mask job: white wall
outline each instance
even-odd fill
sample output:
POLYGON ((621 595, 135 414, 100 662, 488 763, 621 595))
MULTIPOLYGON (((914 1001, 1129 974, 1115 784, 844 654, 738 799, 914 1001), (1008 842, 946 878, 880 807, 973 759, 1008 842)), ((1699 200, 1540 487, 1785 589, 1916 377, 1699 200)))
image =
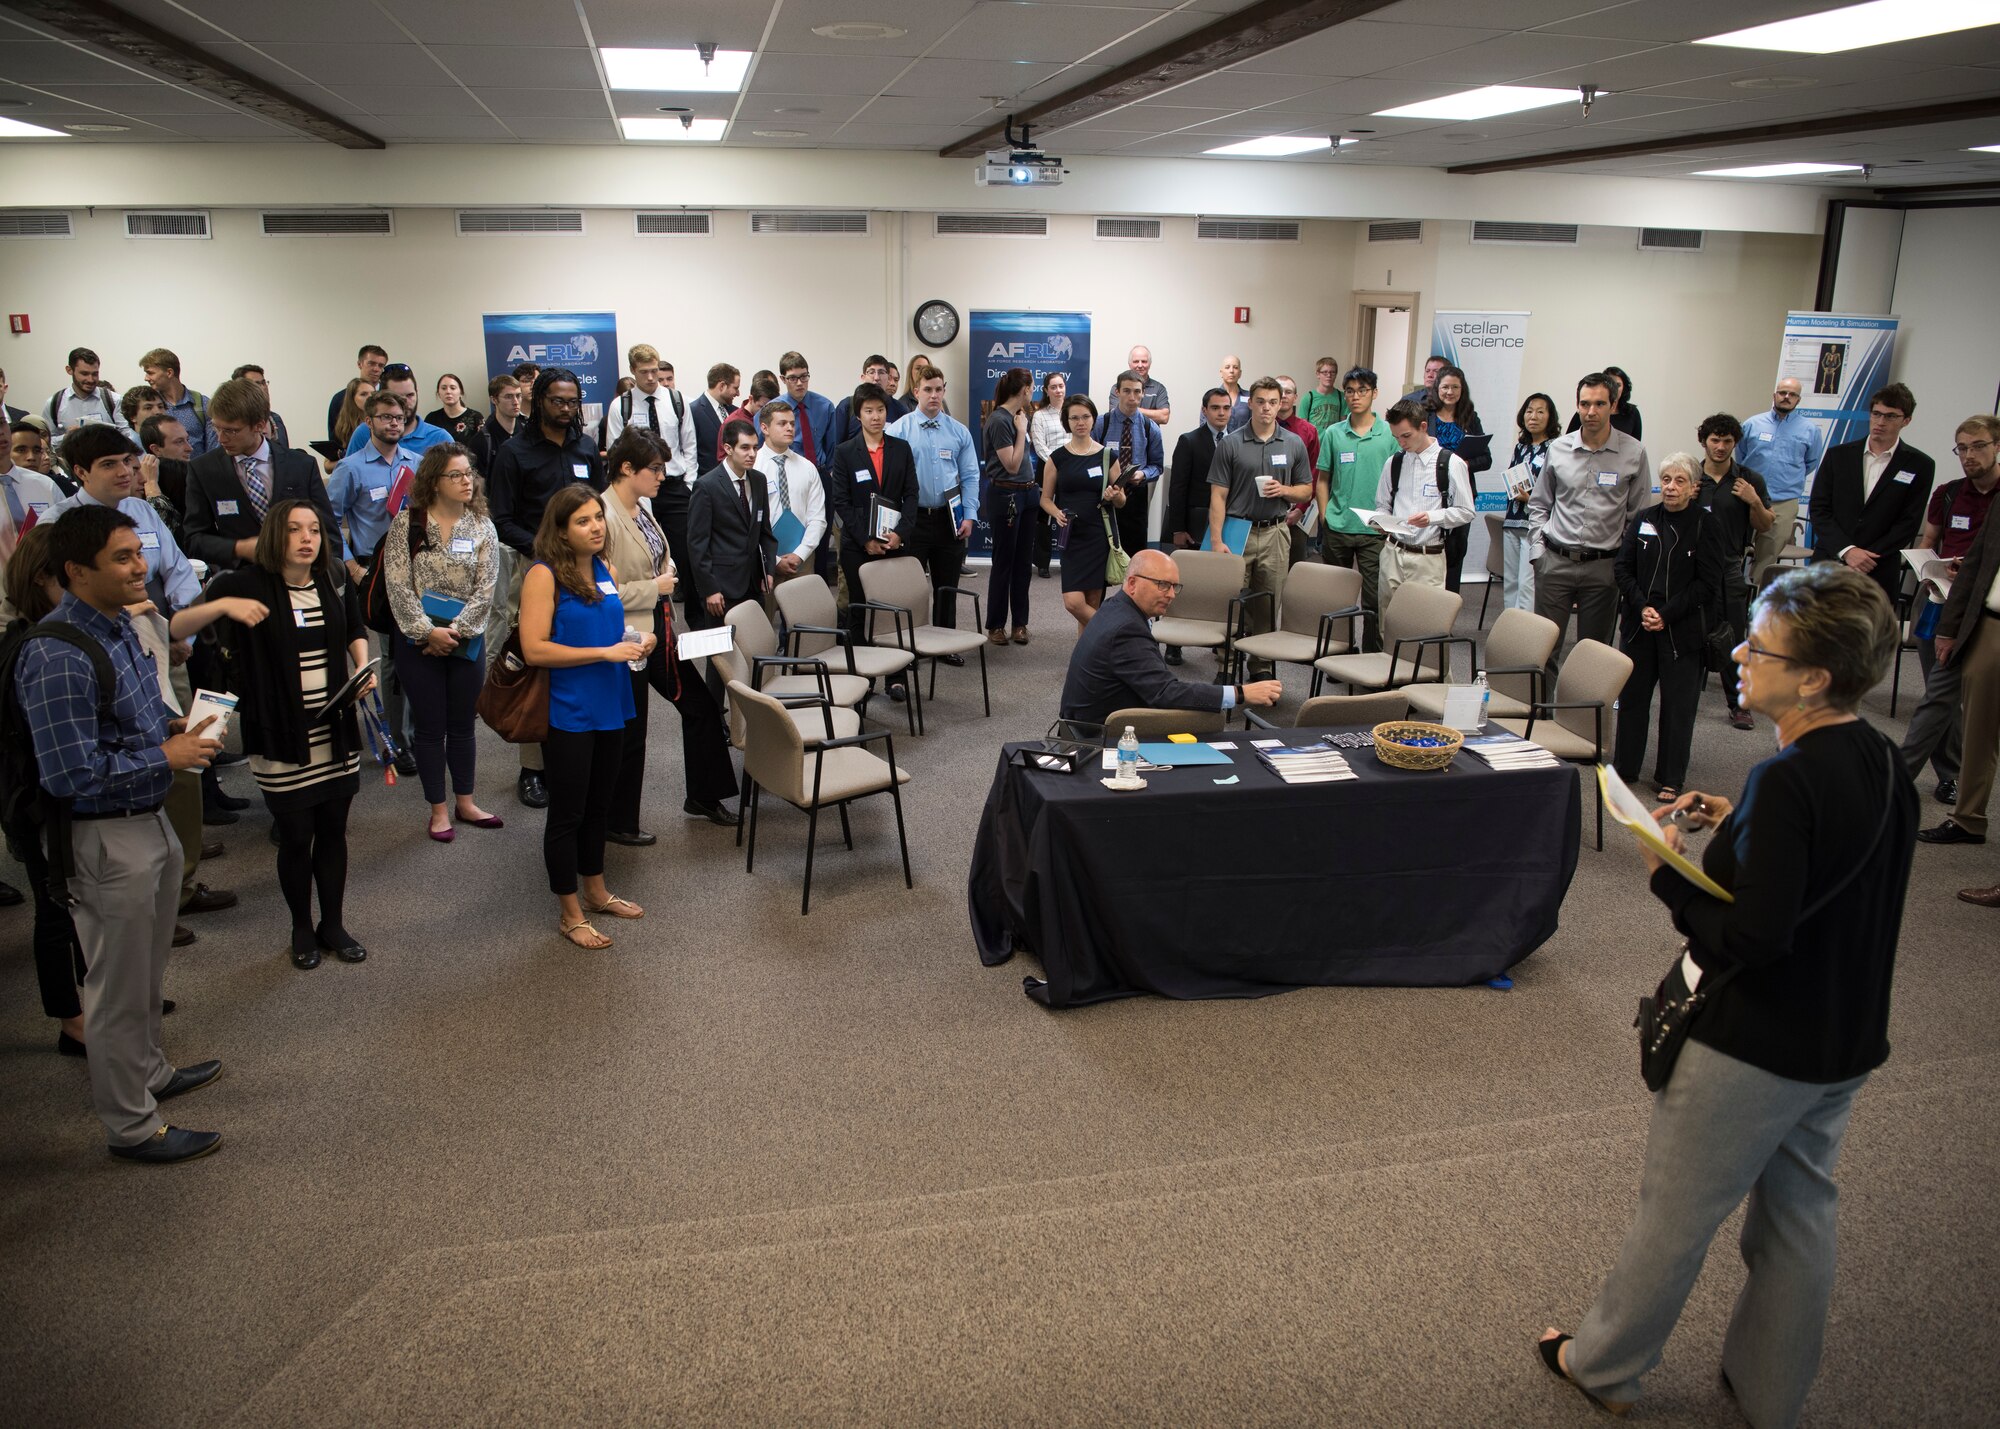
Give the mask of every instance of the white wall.
POLYGON ((1969 414, 1996 412, 1996 388, 2000 388, 2000 351, 1995 348, 1995 333, 2000 331, 2000 273, 1990 260, 1996 233, 2000 233, 2000 208, 1913 210, 1906 214, 1895 283, 1893 311, 1901 318, 1893 372, 1915 392, 1919 406, 1912 433, 1914 443, 1944 461, 1951 442, 1950 428, 1969 414))
POLYGON ((1894 290, 1905 214, 1897 209, 1850 208, 1844 212, 1830 311, 1848 314, 1886 315, 1893 312, 1894 290))

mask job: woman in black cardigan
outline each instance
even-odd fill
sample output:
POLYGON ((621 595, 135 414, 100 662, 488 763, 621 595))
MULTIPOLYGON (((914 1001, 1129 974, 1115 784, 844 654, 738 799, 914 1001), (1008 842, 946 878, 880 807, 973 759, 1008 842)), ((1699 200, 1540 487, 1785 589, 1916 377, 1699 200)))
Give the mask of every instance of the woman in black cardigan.
MULTIPOLYGON (((1574 1337, 1548 1329, 1538 1349, 1549 1368, 1616 1413, 1639 1397, 1641 1376, 1657 1364, 1718 1227, 1749 1198, 1739 1244, 1749 1272, 1721 1347, 1724 1381, 1753 1425, 1794 1424, 1816 1372, 1834 1276, 1836 1191, 1832 1177, 1855 1093, 1885 1058, 1893 967, 1920 803, 1893 745, 1854 714, 1860 699, 1884 677, 1899 642, 1898 619, 1872 579, 1830 562, 1782 574, 1758 600, 1747 639, 1733 652, 1742 669, 1741 700, 1776 723, 1778 752, 1751 770, 1739 801, 1690 792, 1657 817, 1684 812, 1691 828, 1715 827, 1700 864, 1734 901, 1707 894, 1648 850, 1652 888, 1687 941, 1663 991, 1677 997, 1692 989, 1708 998, 1652 1110, 1639 1206, 1615 1266, 1574 1337)), ((1679 846, 1680 829, 1667 825, 1667 843, 1679 846)))
POLYGON ((342 918, 347 861, 346 826, 350 805, 358 789, 361 737, 352 705, 328 721, 311 717, 369 656, 358 589, 352 582, 333 588, 334 562, 315 507, 303 500, 283 500, 270 506, 251 563, 211 582, 210 597, 243 596, 267 606, 272 616, 252 626, 231 622, 224 628, 229 687, 238 695, 243 742, 278 833, 277 876, 292 917, 291 954, 294 965, 304 971, 319 966, 322 948, 347 962, 361 962, 367 950, 345 930, 342 918), (312 920, 312 895, 316 885, 321 916, 312 920))
POLYGON ((1706 615, 1722 591, 1724 559, 1719 524, 1692 499, 1699 486, 1698 464, 1687 453, 1674 453, 1660 467, 1662 502, 1641 511, 1628 529, 1614 562, 1614 575, 1621 593, 1621 647, 1634 663, 1619 700, 1614 767, 1627 784, 1636 782, 1645 752, 1654 687, 1660 690, 1660 736, 1655 771, 1659 802, 1672 803, 1685 780, 1705 661, 1706 615))

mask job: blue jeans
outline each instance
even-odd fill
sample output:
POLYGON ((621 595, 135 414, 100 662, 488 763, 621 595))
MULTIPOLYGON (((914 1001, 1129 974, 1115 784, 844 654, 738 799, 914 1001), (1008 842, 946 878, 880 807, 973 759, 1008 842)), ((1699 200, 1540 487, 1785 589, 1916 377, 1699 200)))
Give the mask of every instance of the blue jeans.
POLYGON ((985 623, 988 631, 1027 627, 1029 614, 1028 597, 1033 570, 1036 533, 1035 513, 1039 506, 1038 490, 1009 490, 994 488, 988 494, 986 516, 992 535, 991 585, 985 623))

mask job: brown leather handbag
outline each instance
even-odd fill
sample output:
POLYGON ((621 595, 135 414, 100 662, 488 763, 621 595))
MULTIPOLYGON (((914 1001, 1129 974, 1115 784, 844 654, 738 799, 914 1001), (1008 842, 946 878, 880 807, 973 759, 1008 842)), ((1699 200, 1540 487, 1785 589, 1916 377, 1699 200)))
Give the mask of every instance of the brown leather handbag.
POLYGON ((510 632, 496 657, 489 664, 485 681, 475 706, 482 721, 507 742, 518 744, 545 742, 549 729, 549 670, 528 665, 522 654, 518 626, 510 632))

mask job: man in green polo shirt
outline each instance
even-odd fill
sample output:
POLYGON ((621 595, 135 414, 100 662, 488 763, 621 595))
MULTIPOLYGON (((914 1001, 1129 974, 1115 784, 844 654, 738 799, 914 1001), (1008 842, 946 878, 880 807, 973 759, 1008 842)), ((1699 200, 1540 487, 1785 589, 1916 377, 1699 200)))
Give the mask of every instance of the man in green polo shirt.
POLYGON ((1314 498, 1322 504, 1321 559, 1328 563, 1360 569, 1364 615, 1363 649, 1381 651, 1378 586, 1381 550, 1385 537, 1353 514, 1354 508, 1372 509, 1383 467, 1399 448, 1387 425, 1373 414, 1378 378, 1372 370, 1358 367, 1349 371, 1342 385, 1349 414, 1322 433, 1314 498))
POLYGON ((1323 435, 1326 429, 1349 415, 1349 409, 1338 386, 1338 359, 1329 356, 1320 358, 1316 365, 1316 381, 1314 390, 1303 393, 1297 402, 1297 416, 1310 424, 1323 435))

